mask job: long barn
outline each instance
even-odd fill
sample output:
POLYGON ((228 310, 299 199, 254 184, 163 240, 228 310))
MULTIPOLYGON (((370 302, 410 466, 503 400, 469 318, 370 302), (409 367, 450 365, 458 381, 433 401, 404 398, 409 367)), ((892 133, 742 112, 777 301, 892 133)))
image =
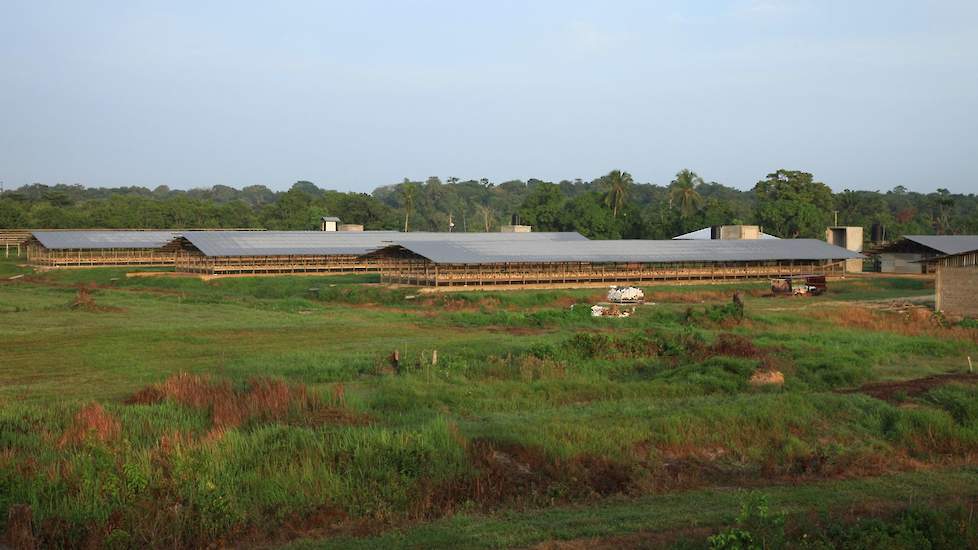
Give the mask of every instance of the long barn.
POLYGON ((426 240, 393 243, 366 256, 386 261, 381 282, 423 286, 482 286, 539 284, 634 283, 665 280, 706 280, 753 279, 797 275, 842 275, 845 271, 845 260, 862 258, 860 254, 814 239, 766 240, 615 240, 572 242, 511 242, 493 241, 441 242, 426 240))
POLYGON ((439 233, 383 231, 304 231, 226 232, 190 231, 183 233, 170 244, 177 249, 176 270, 180 272, 217 276, 224 275, 247 275, 379 271, 390 263, 387 259, 367 254, 396 242, 430 241, 438 243, 477 242, 524 243, 588 242, 586 238, 575 232, 487 233, 439 233))
POLYGON ((167 246, 179 233, 174 231, 102 230, 60 231, 32 231, 32 236, 26 243, 28 262, 43 267, 149 266, 169 266, 175 263, 175 251, 167 246))

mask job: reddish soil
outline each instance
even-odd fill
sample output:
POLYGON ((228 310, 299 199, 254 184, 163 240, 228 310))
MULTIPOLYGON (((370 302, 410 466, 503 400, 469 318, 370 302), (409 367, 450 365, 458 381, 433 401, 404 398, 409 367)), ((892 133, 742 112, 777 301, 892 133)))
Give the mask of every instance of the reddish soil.
POLYGON ((19 550, 33 550, 39 547, 33 532, 33 515, 30 506, 19 504, 14 504, 9 507, 3 542, 11 548, 19 550))
POLYGON ((413 519, 435 518, 453 513, 462 503, 469 502, 478 504, 482 510, 491 511, 510 506, 521 508, 553 502, 553 487, 560 487, 567 492, 558 499, 563 502, 628 493, 632 485, 632 470, 627 466, 602 457, 584 455, 567 460, 555 459, 547 456, 541 449, 515 444, 479 439, 466 442, 469 456, 479 473, 474 477, 439 484, 421 483, 414 498, 415 506, 411 515, 413 519))
POLYGON ((921 378, 902 381, 871 383, 857 388, 840 390, 836 392, 845 394, 862 393, 888 402, 899 402, 902 398, 918 396, 940 386, 952 383, 961 383, 974 384, 978 383, 978 373, 953 373, 949 374, 940 374, 921 378))

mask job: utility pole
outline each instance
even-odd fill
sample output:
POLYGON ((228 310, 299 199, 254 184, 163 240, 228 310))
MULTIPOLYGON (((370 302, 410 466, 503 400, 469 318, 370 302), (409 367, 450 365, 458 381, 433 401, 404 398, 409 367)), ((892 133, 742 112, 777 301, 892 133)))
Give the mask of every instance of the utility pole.
POLYGON ((833 210, 834 216, 834 225, 837 226, 838 226, 838 212, 836 209, 834 212, 833 210))

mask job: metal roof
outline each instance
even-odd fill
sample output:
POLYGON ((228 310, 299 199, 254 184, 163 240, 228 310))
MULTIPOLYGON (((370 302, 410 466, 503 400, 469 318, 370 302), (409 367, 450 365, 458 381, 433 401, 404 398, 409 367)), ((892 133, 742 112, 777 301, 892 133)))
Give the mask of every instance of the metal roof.
POLYGON ((437 263, 448 264, 516 263, 521 262, 626 262, 649 263, 749 261, 792 260, 834 260, 863 258, 861 255, 816 239, 778 239, 774 240, 594 240, 579 242, 555 241, 550 242, 536 241, 507 242, 491 241, 452 242, 432 241, 397 242, 393 244, 437 263))
MULTIPOLYGON (((707 227, 701 229, 680 235, 672 238, 674 240, 712 240, 712 227, 707 227)), ((780 238, 766 233, 760 232, 759 239, 778 239, 780 238)))
POLYGON ((125 248, 159 248, 180 235, 180 232, 170 231, 96 230, 81 230, 77 231, 32 231, 32 235, 47 249, 102 249, 125 248))
POLYGON ((253 232, 218 231, 186 231, 181 236, 207 256, 260 256, 283 255, 361 255, 394 243, 419 241, 448 242, 478 242, 489 241, 506 243, 577 241, 588 241, 577 232, 495 233, 459 233, 376 231, 327 232, 319 231, 275 231, 253 232))
POLYGON ((323 221, 333 221, 338 222, 342 221, 338 217, 334 216, 324 216, 320 218, 323 221))
POLYGON ((914 242, 933 249, 946 255, 950 255, 968 252, 978 249, 978 235, 904 235, 904 239, 914 242))

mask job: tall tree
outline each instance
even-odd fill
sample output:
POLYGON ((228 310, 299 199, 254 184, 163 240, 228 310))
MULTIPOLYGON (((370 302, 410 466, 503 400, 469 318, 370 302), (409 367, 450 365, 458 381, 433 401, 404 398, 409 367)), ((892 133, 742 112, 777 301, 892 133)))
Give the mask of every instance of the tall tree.
POLYGON ((823 183, 814 181, 812 173, 782 169, 770 174, 756 184, 753 191, 757 198, 758 204, 756 216, 765 230, 781 237, 796 238, 800 237, 817 238, 821 236, 825 228, 831 221, 831 213, 833 206, 833 196, 830 188, 823 183))
POLYGON ((410 214, 414 206, 414 202, 416 197, 416 189, 413 183, 405 177, 404 183, 401 186, 401 192, 404 208, 404 232, 409 232, 409 220, 410 214))
POLYGON ((494 218, 494 213, 491 207, 485 204, 481 204, 476 206, 476 208, 480 215, 482 216, 484 224, 484 231, 487 232, 491 231, 493 218, 494 218))
POLYGON ((619 170, 614 170, 602 178, 602 184, 606 192, 605 200, 606 204, 612 208, 613 217, 617 219, 617 214, 623 205, 633 183, 632 176, 627 172, 619 170))
POLYGON ((933 216, 933 222, 934 230, 940 235, 951 233, 950 212, 954 205, 954 201, 947 189, 943 188, 938 188, 936 192, 928 196, 933 199, 935 208, 933 216))
POLYGON ((564 213, 565 200, 558 185, 550 183, 544 183, 535 187, 523 201, 518 211, 522 222, 533 226, 536 230, 545 231, 558 231, 563 229, 562 220, 564 213))
POLYGON ((704 183, 701 177, 694 172, 688 169, 683 169, 676 174, 675 179, 671 182, 669 190, 669 201, 670 207, 678 206, 681 218, 689 218, 703 207, 703 199, 696 188, 704 183))

